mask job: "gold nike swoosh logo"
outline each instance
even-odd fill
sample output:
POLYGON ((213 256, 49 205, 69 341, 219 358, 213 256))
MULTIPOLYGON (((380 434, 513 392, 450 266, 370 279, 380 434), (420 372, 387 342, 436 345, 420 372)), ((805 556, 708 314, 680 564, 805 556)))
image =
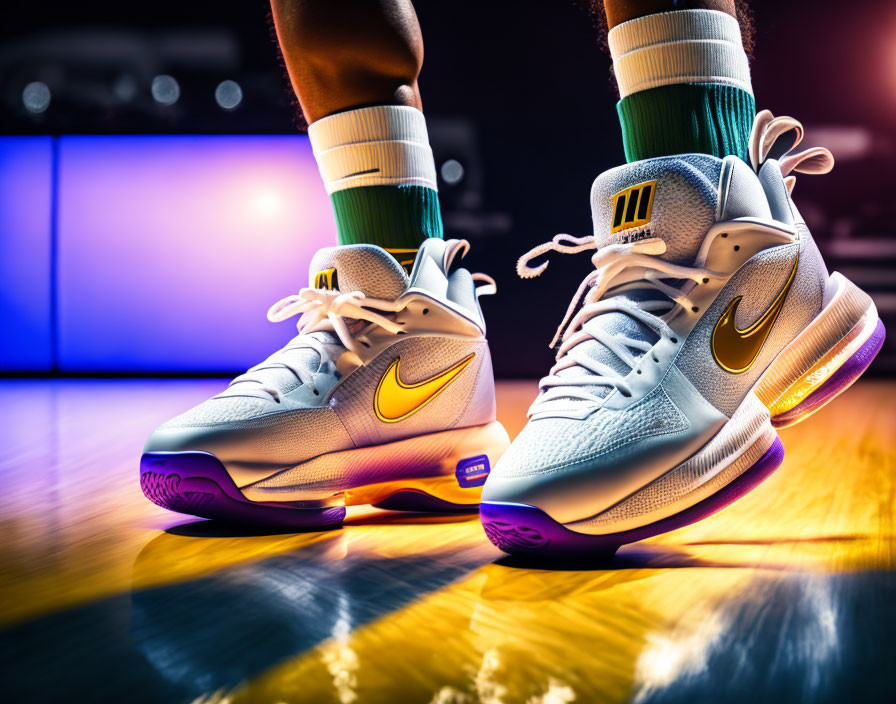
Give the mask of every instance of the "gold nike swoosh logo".
POLYGON ((451 367, 428 379, 412 384, 405 384, 400 377, 400 358, 396 358, 390 365, 379 382, 374 396, 374 409, 378 418, 385 422, 398 422, 410 416, 422 408, 446 388, 468 365, 476 355, 471 354, 451 367))
POLYGON ((711 340, 712 353, 717 363, 725 370, 734 374, 742 373, 750 368, 758 355, 783 307, 787 294, 795 279, 799 258, 798 254, 786 283, 771 304, 753 324, 742 330, 737 327, 735 322, 737 310, 742 296, 735 297, 726 308, 714 327, 711 340))

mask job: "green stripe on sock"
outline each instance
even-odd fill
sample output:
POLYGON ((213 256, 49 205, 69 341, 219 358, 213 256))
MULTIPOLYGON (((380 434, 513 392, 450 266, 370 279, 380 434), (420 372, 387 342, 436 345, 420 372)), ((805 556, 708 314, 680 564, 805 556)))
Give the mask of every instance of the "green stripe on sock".
POLYGON ((720 157, 736 155, 748 161, 749 138, 755 112, 754 96, 742 89, 726 85, 700 83, 696 84, 675 84, 637 92, 625 97, 616 105, 621 124, 625 154, 628 162, 655 157, 686 153, 703 153, 720 157))
POLYGON ((443 238, 443 229, 438 194, 434 189, 415 185, 367 186, 340 190, 330 194, 336 220, 339 244, 372 244, 387 248, 416 248, 429 237, 443 238))

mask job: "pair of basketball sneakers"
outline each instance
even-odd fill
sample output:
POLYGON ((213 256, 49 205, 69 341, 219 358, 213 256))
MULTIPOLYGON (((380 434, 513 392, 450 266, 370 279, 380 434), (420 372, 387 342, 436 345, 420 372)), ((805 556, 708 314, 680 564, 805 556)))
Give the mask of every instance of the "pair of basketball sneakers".
POLYGON ((550 252, 574 253, 593 250, 594 269, 582 282, 555 336, 556 362, 541 384, 524 429, 512 443, 496 417, 492 365, 478 296, 494 292, 494 281, 454 265, 469 249, 466 241, 429 239, 419 248, 410 275, 384 250, 368 244, 324 248, 312 259, 310 286, 272 306, 267 316, 275 322, 299 314, 298 335, 285 347, 234 380, 225 391, 154 430, 141 460, 141 485, 148 498, 165 508, 198 516, 291 529, 311 529, 339 525, 348 505, 371 504, 385 509, 423 511, 479 510, 486 535, 503 551, 551 557, 611 553, 619 546, 691 523, 723 507, 757 485, 781 463, 784 451, 775 429, 802 420, 833 399, 861 375, 883 344, 884 330, 871 298, 837 272, 830 275, 790 195, 797 173, 826 173, 834 161, 822 147, 791 154, 803 135, 799 122, 764 111, 757 116, 750 142, 750 166, 739 158, 689 154, 644 160, 610 170, 597 178, 590 193, 595 235, 578 238, 562 235, 522 256, 516 269, 522 277, 538 276, 548 264, 529 262, 550 252))

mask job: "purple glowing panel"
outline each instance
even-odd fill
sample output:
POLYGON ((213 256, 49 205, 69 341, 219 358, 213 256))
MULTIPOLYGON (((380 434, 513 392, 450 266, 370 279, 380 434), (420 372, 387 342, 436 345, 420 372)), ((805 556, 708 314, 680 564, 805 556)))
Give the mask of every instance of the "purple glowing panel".
POLYGON ((59 246, 59 367, 66 371, 211 371, 244 369, 262 360, 296 333, 290 322, 273 325, 264 316, 271 303, 306 286, 308 263, 317 248, 335 243, 335 224, 306 136, 106 136, 102 137, 64 137, 60 139, 59 246))
POLYGON ((457 465, 455 474, 459 485, 463 488, 476 487, 484 485, 490 471, 489 461, 487 455, 482 455, 465 459, 460 461, 457 465))
POLYGON ((51 236, 53 145, 51 137, 1 137, 0 142, 0 331, 0 370, 34 371, 49 370, 53 365, 51 311, 51 236))

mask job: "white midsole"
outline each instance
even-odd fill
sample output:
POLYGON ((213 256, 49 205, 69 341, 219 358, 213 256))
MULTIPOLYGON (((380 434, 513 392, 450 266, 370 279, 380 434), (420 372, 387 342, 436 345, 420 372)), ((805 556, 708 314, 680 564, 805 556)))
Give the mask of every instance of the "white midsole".
MULTIPOLYGON (((509 444, 509 437, 501 424, 495 421, 488 424, 422 435, 384 444, 328 453, 241 488, 243 495, 251 501, 274 502, 319 501, 356 488, 387 483, 399 489, 403 481, 411 489, 419 489, 423 480, 446 491, 453 484, 462 491, 454 476, 459 461, 485 454, 493 467, 509 444)), ((459 494, 469 495, 481 493, 481 487, 472 487, 459 494)), ((449 501, 458 499, 453 496, 437 496, 449 501)), ((476 502, 476 498, 466 500, 476 502)))
POLYGON ((769 411, 754 394, 750 393, 728 421, 715 436, 694 455, 606 510, 592 517, 565 524, 569 528, 581 533, 596 535, 614 533, 641 527, 676 514, 713 495, 757 462, 772 445, 777 436, 771 424, 769 411))

